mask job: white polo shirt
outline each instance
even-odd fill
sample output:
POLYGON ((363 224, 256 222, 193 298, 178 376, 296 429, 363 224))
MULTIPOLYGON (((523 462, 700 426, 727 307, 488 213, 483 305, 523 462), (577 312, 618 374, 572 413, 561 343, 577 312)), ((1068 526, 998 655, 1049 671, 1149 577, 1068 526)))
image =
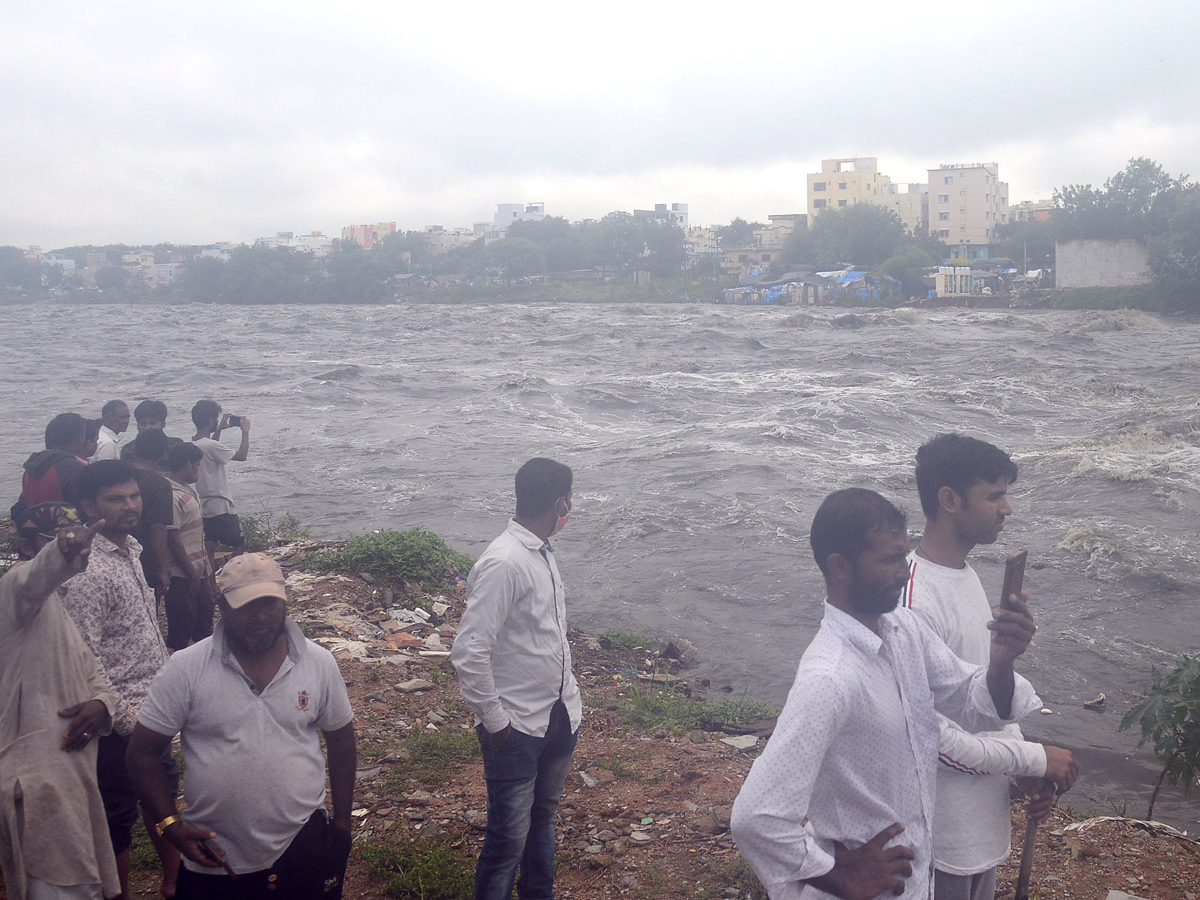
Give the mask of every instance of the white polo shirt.
MULTIPOLYGON (((285 620, 289 652, 271 683, 259 694, 224 640, 225 623, 219 621, 212 636, 174 654, 155 678, 137 721, 160 735, 180 734, 185 765, 184 786, 187 822, 214 832, 231 868, 239 875, 271 867, 315 810, 324 805, 326 769, 317 731, 335 731, 354 719, 346 687, 332 654, 307 640, 290 618, 285 620)), ((214 871, 184 860, 190 870, 210 874, 214 871)))

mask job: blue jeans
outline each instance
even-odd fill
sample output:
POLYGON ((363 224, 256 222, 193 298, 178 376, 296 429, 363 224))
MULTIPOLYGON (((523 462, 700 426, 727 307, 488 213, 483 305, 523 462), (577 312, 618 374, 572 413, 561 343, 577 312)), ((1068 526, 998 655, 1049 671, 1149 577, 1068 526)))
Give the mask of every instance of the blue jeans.
POLYGON ((487 826, 485 840, 477 865, 475 881, 475 900, 510 900, 519 864, 521 876, 517 889, 519 900, 551 900, 553 895, 556 809, 566 780, 578 734, 572 733, 568 712, 560 700, 553 707, 546 736, 537 738, 512 729, 500 747, 494 747, 491 737, 481 725, 476 728, 482 749, 487 793, 487 826))

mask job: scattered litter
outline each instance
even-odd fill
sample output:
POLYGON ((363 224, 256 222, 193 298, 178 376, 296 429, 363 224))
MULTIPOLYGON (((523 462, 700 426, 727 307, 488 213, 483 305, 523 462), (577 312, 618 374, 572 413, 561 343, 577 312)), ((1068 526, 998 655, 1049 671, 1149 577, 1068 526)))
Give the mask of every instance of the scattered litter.
POLYGON ((588 788, 595 787, 598 782, 596 778, 590 775, 585 771, 579 771, 577 774, 588 788))
POLYGON ((1102 692, 1095 699, 1083 702, 1083 708, 1091 710, 1099 710, 1103 709, 1106 703, 1106 695, 1102 692))
POLYGON ((420 624, 425 624, 429 622, 430 617, 430 613, 419 607, 411 610, 398 607, 394 607, 386 611, 390 618, 405 622, 420 624))
POLYGON ((739 735, 722 738, 720 742, 740 750, 748 750, 756 747, 758 739, 753 735, 739 735))
POLYGON ((365 808, 361 808, 352 810, 351 815, 354 817, 359 818, 364 817, 369 814, 369 810, 365 808))
POLYGON ((1050 715, 1054 712, 1049 708, 1041 708, 1040 713, 1044 715, 1050 715))

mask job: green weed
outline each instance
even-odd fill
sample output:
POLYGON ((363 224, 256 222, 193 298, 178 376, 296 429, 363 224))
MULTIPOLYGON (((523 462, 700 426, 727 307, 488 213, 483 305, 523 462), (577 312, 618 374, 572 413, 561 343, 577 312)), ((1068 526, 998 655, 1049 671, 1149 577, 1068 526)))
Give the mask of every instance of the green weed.
POLYGON ((367 841, 356 845, 355 854, 367 867, 372 876, 383 881, 386 895, 395 900, 469 900, 473 897, 475 860, 472 855, 463 851, 461 839, 443 836, 428 838, 406 838, 384 842, 367 841))
POLYGON ((263 552, 278 545, 312 538, 312 529, 304 525, 299 518, 287 512, 277 518, 264 506, 263 511, 257 514, 244 514, 239 516, 248 552, 263 552))
POLYGON ((425 784, 442 783, 448 775, 481 754, 478 739, 474 731, 431 731, 415 730, 406 737, 402 745, 405 758, 395 765, 388 777, 389 786, 398 787, 410 779, 425 784))
POLYGON ((641 649, 646 650, 651 649, 651 643, 648 638, 638 635, 616 631, 601 633, 600 638, 609 642, 614 649, 625 650, 641 649))
POLYGON ((456 576, 466 576, 474 562, 470 557, 453 549, 434 533, 416 527, 406 531, 382 530, 353 537, 339 547, 304 554, 300 561, 304 567, 315 570, 348 573, 367 573, 383 582, 399 587, 408 582, 418 582, 424 590, 432 592, 452 582, 456 576))
POLYGON ((722 699, 714 701, 700 701, 682 695, 672 683, 660 688, 656 684, 644 688, 636 682, 631 682, 620 712, 625 721, 636 727, 652 730, 678 731, 699 728, 717 721, 725 725, 746 726, 775 717, 780 711, 753 699, 722 699))

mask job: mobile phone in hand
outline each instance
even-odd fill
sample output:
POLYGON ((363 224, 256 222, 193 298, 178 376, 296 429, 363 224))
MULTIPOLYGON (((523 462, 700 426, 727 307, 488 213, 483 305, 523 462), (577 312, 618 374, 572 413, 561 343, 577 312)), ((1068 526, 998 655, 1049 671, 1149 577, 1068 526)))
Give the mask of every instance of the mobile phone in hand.
POLYGON ((236 428, 241 426, 241 416, 230 415, 228 418, 228 426, 236 428))
POLYGON ((1022 591, 1028 551, 1024 550, 1007 557, 1000 601, 1000 607, 1008 609, 1011 605, 1009 599, 1011 595, 1015 594, 1019 595, 1022 591))

